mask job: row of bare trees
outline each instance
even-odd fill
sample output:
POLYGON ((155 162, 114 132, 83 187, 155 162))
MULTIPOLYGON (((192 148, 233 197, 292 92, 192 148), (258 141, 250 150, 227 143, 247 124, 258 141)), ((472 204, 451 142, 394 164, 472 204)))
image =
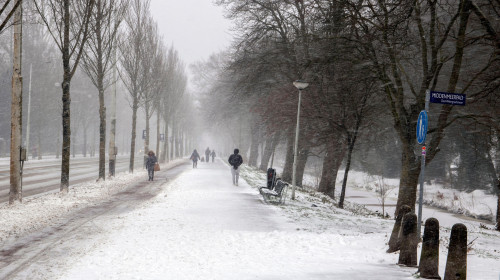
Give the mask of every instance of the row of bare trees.
MULTIPOLYGON (((106 125, 107 119, 105 97, 109 87, 117 83, 117 77, 111 74, 118 68, 119 76, 130 96, 129 103, 133 111, 130 159, 130 173, 134 168, 137 109, 143 108, 146 116, 146 129, 145 154, 149 148, 149 121, 154 112, 158 112, 158 137, 156 146, 160 148, 160 121, 164 124, 163 128, 166 135, 169 130, 185 142, 174 142, 177 146, 172 145, 170 157, 180 156, 190 131, 183 126, 190 123, 189 111, 192 107, 189 96, 185 94, 187 81, 183 64, 174 48, 166 48, 149 11, 149 1, 135 0, 36 0, 29 3, 25 9, 30 10, 34 24, 40 22, 44 27, 43 33, 52 38, 52 42, 60 52, 62 70, 61 95, 62 145, 61 181, 60 190, 64 193, 69 192, 69 176, 71 145, 74 140, 71 128, 76 126, 71 119, 71 87, 72 79, 79 76, 80 69, 86 74, 95 88, 99 109, 99 168, 98 179, 105 180, 106 125)), ((18 177, 11 174, 12 181, 11 185, 10 204, 22 200, 22 192, 18 177)), ((22 109, 20 98, 17 106, 11 110, 16 114, 15 126, 20 128, 14 145, 21 147, 22 109)), ((22 1, 11 3, 7 1, 1 10, 0 15, 8 7, 21 13, 22 1)), ((80 108, 76 112, 79 121, 86 119, 91 111, 80 108)), ((21 77, 21 52, 15 70, 16 77, 21 77)), ((22 89, 22 78, 16 78, 18 85, 22 89)), ((15 147, 11 152, 11 157, 18 154, 15 147)), ((20 26, 23 21, 20 15, 16 19, 20 26)), ((92 106, 90 102, 83 99, 79 102, 92 106)), ((83 126, 85 136, 88 126, 87 121, 83 126)), ((13 95, 21 97, 22 90, 13 95)), ((22 35, 16 31, 19 41, 22 35)), ((163 160, 169 160, 166 152, 163 160)), ((57 59, 55 53, 50 59, 57 59)), ((11 173, 19 173, 11 168, 11 173)), ((164 149, 168 149, 166 140, 164 149)), ((112 127, 117 122, 111 121, 112 127)), ((39 51, 33 47, 31 51, 39 51)), ((29 53, 29 57, 37 56, 29 53)), ((20 162, 15 157, 13 161, 20 162)), ((115 127, 110 129, 114 133, 115 127)))
MULTIPOLYGON (((290 181, 292 173, 294 134, 296 116, 297 92, 291 82, 300 78, 309 82, 302 105, 297 172, 298 186, 302 180, 307 159, 319 154, 323 157, 323 169, 319 190, 334 198, 337 173, 342 164, 345 168, 338 204, 343 207, 347 178, 353 151, 358 140, 368 147, 373 134, 382 136, 390 128, 398 138, 391 141, 400 152, 400 183, 396 217, 402 205, 415 206, 417 185, 420 172, 419 146, 416 141, 416 123, 419 112, 424 109, 426 89, 467 94, 467 106, 458 108, 447 105, 431 104, 426 164, 441 156, 440 146, 450 127, 473 126, 489 139, 489 154, 495 154, 500 138, 498 127, 499 109, 498 91, 499 55, 499 3, 491 0, 430 1, 412 0, 395 1, 297 0, 273 1, 255 0, 218 0, 218 4, 226 8, 228 17, 234 21, 239 33, 231 53, 199 65, 199 69, 212 69, 216 72, 205 83, 213 85, 206 92, 207 100, 211 100, 213 121, 232 127, 232 133, 236 135, 238 118, 233 116, 244 114, 251 115, 243 126, 253 142, 241 148, 249 155, 249 163, 255 166, 259 144, 262 148, 260 169, 266 169, 271 153, 280 142, 285 145, 283 178, 290 181)), ((397 234, 400 226, 396 223, 392 233, 389 251, 397 250, 397 234)), ((491 159, 496 178, 500 182, 500 168, 496 154, 491 159)), ((489 188, 494 191, 498 184, 491 183, 489 188)), ((497 228, 500 229, 500 218, 497 213, 497 228)), ((463 150, 460 159, 467 160, 463 150)))

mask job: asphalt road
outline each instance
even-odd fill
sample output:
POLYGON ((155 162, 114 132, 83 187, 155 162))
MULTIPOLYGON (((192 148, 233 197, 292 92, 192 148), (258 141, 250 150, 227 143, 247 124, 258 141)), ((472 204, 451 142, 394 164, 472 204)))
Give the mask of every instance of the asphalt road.
MULTIPOLYGON (((61 158, 49 157, 42 160, 31 159, 25 162, 23 169, 23 197, 27 197, 50 191, 58 191, 60 187, 61 165, 61 158)), ((98 157, 86 157, 78 156, 70 159, 70 187, 80 183, 96 180, 98 176, 98 157)), ((10 181, 10 167, 8 158, 0 158, 0 204, 9 201, 10 181)), ((115 173, 125 172, 129 170, 129 156, 118 156, 115 169, 115 173)), ((142 170, 143 166, 143 158, 141 154, 135 157, 134 170, 142 170)), ((108 174, 108 160, 106 160, 106 174, 108 174)))

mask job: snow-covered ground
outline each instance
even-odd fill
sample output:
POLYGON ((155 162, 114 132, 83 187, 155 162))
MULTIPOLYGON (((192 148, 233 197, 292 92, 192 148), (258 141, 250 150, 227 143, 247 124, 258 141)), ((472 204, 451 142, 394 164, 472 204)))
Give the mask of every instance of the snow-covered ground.
MULTIPOLYGON (((481 190, 477 190, 469 193, 443 187, 443 185, 433 182, 430 185, 427 181, 424 185, 424 205, 433 206, 433 207, 469 217, 484 220, 484 223, 493 225, 496 217, 497 197, 491 194, 488 194, 481 190)), ((387 192, 385 204, 387 205, 384 210, 385 214, 393 216, 398 195, 399 179, 385 178, 374 175, 372 176, 362 172, 351 170, 348 175, 346 197, 351 196, 353 201, 367 205, 368 209, 382 213, 382 209, 379 205, 381 202, 380 190, 384 188, 387 192), (368 196, 372 199, 368 202, 357 199, 358 196, 368 196), (373 194, 366 194, 371 192, 373 194)), ((318 178, 310 175, 304 175, 304 184, 315 188, 319 182, 318 178)), ((340 170, 337 177, 337 186, 336 193, 339 198, 344 172, 340 170)))
MULTIPOLYGON (((330 199, 312 191, 297 190, 295 201, 287 199, 284 205, 265 205, 256 187, 265 183, 265 174, 244 165, 239 187, 232 186, 229 169, 221 160, 214 164, 198 163, 198 169, 190 169, 175 179, 161 184, 161 190, 157 196, 131 210, 114 215, 103 215, 92 220, 78 237, 54 243, 50 258, 39 258, 17 274, 16 279, 413 279, 416 269, 396 266, 398 255, 384 253, 394 220, 380 218, 367 208, 348 202, 345 210, 336 208, 330 199)), ((52 220, 90 204, 104 203, 127 185, 145 178, 143 171, 132 174, 120 174, 115 179, 76 188, 66 197, 50 194, 28 199, 22 204, 0 206, 0 249, 16 238, 50 225, 52 220)), ((500 233, 477 226, 469 230, 468 279, 500 279, 500 233)), ((450 227, 444 225, 441 229, 440 275, 444 274, 450 227)))

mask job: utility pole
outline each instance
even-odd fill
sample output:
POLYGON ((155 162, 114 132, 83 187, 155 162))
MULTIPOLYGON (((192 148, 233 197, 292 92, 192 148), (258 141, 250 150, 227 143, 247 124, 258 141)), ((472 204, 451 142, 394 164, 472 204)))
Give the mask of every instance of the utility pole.
POLYGON ((19 3, 14 15, 13 21, 14 31, 13 62, 12 90, 11 117, 11 133, 10 156, 10 183, 9 204, 13 204, 16 202, 22 202, 21 171, 21 149, 22 127, 22 73, 21 69, 22 61, 22 0, 17 0, 16 4, 19 3))

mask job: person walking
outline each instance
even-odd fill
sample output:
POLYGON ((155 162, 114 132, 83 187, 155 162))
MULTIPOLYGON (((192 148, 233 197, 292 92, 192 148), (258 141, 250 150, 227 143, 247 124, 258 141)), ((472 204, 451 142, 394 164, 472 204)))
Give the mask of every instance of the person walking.
POLYGON ((200 157, 196 149, 195 148, 190 158, 193 162, 193 168, 197 168, 197 162, 200 158, 200 157))
POLYGON ((210 152, 210 150, 208 146, 207 149, 205 151, 205 159, 207 163, 209 162, 210 152))
POLYGON ((232 168, 231 169, 231 170, 233 185, 238 186, 239 174, 240 169, 239 166, 244 162, 240 154, 239 156, 239 149, 235 148, 237 149, 234 149, 234 153, 229 157, 228 161, 232 168))
POLYGON ((148 181, 153 181, 154 175, 154 169, 156 162, 157 164, 157 159, 153 151, 149 151, 148 154, 148 156, 146 162, 146 167, 148 171, 149 178, 148 181))
POLYGON ((214 162, 214 159, 216 155, 215 152, 215 150, 212 150, 211 154, 210 154, 212 158, 212 162, 214 162))

